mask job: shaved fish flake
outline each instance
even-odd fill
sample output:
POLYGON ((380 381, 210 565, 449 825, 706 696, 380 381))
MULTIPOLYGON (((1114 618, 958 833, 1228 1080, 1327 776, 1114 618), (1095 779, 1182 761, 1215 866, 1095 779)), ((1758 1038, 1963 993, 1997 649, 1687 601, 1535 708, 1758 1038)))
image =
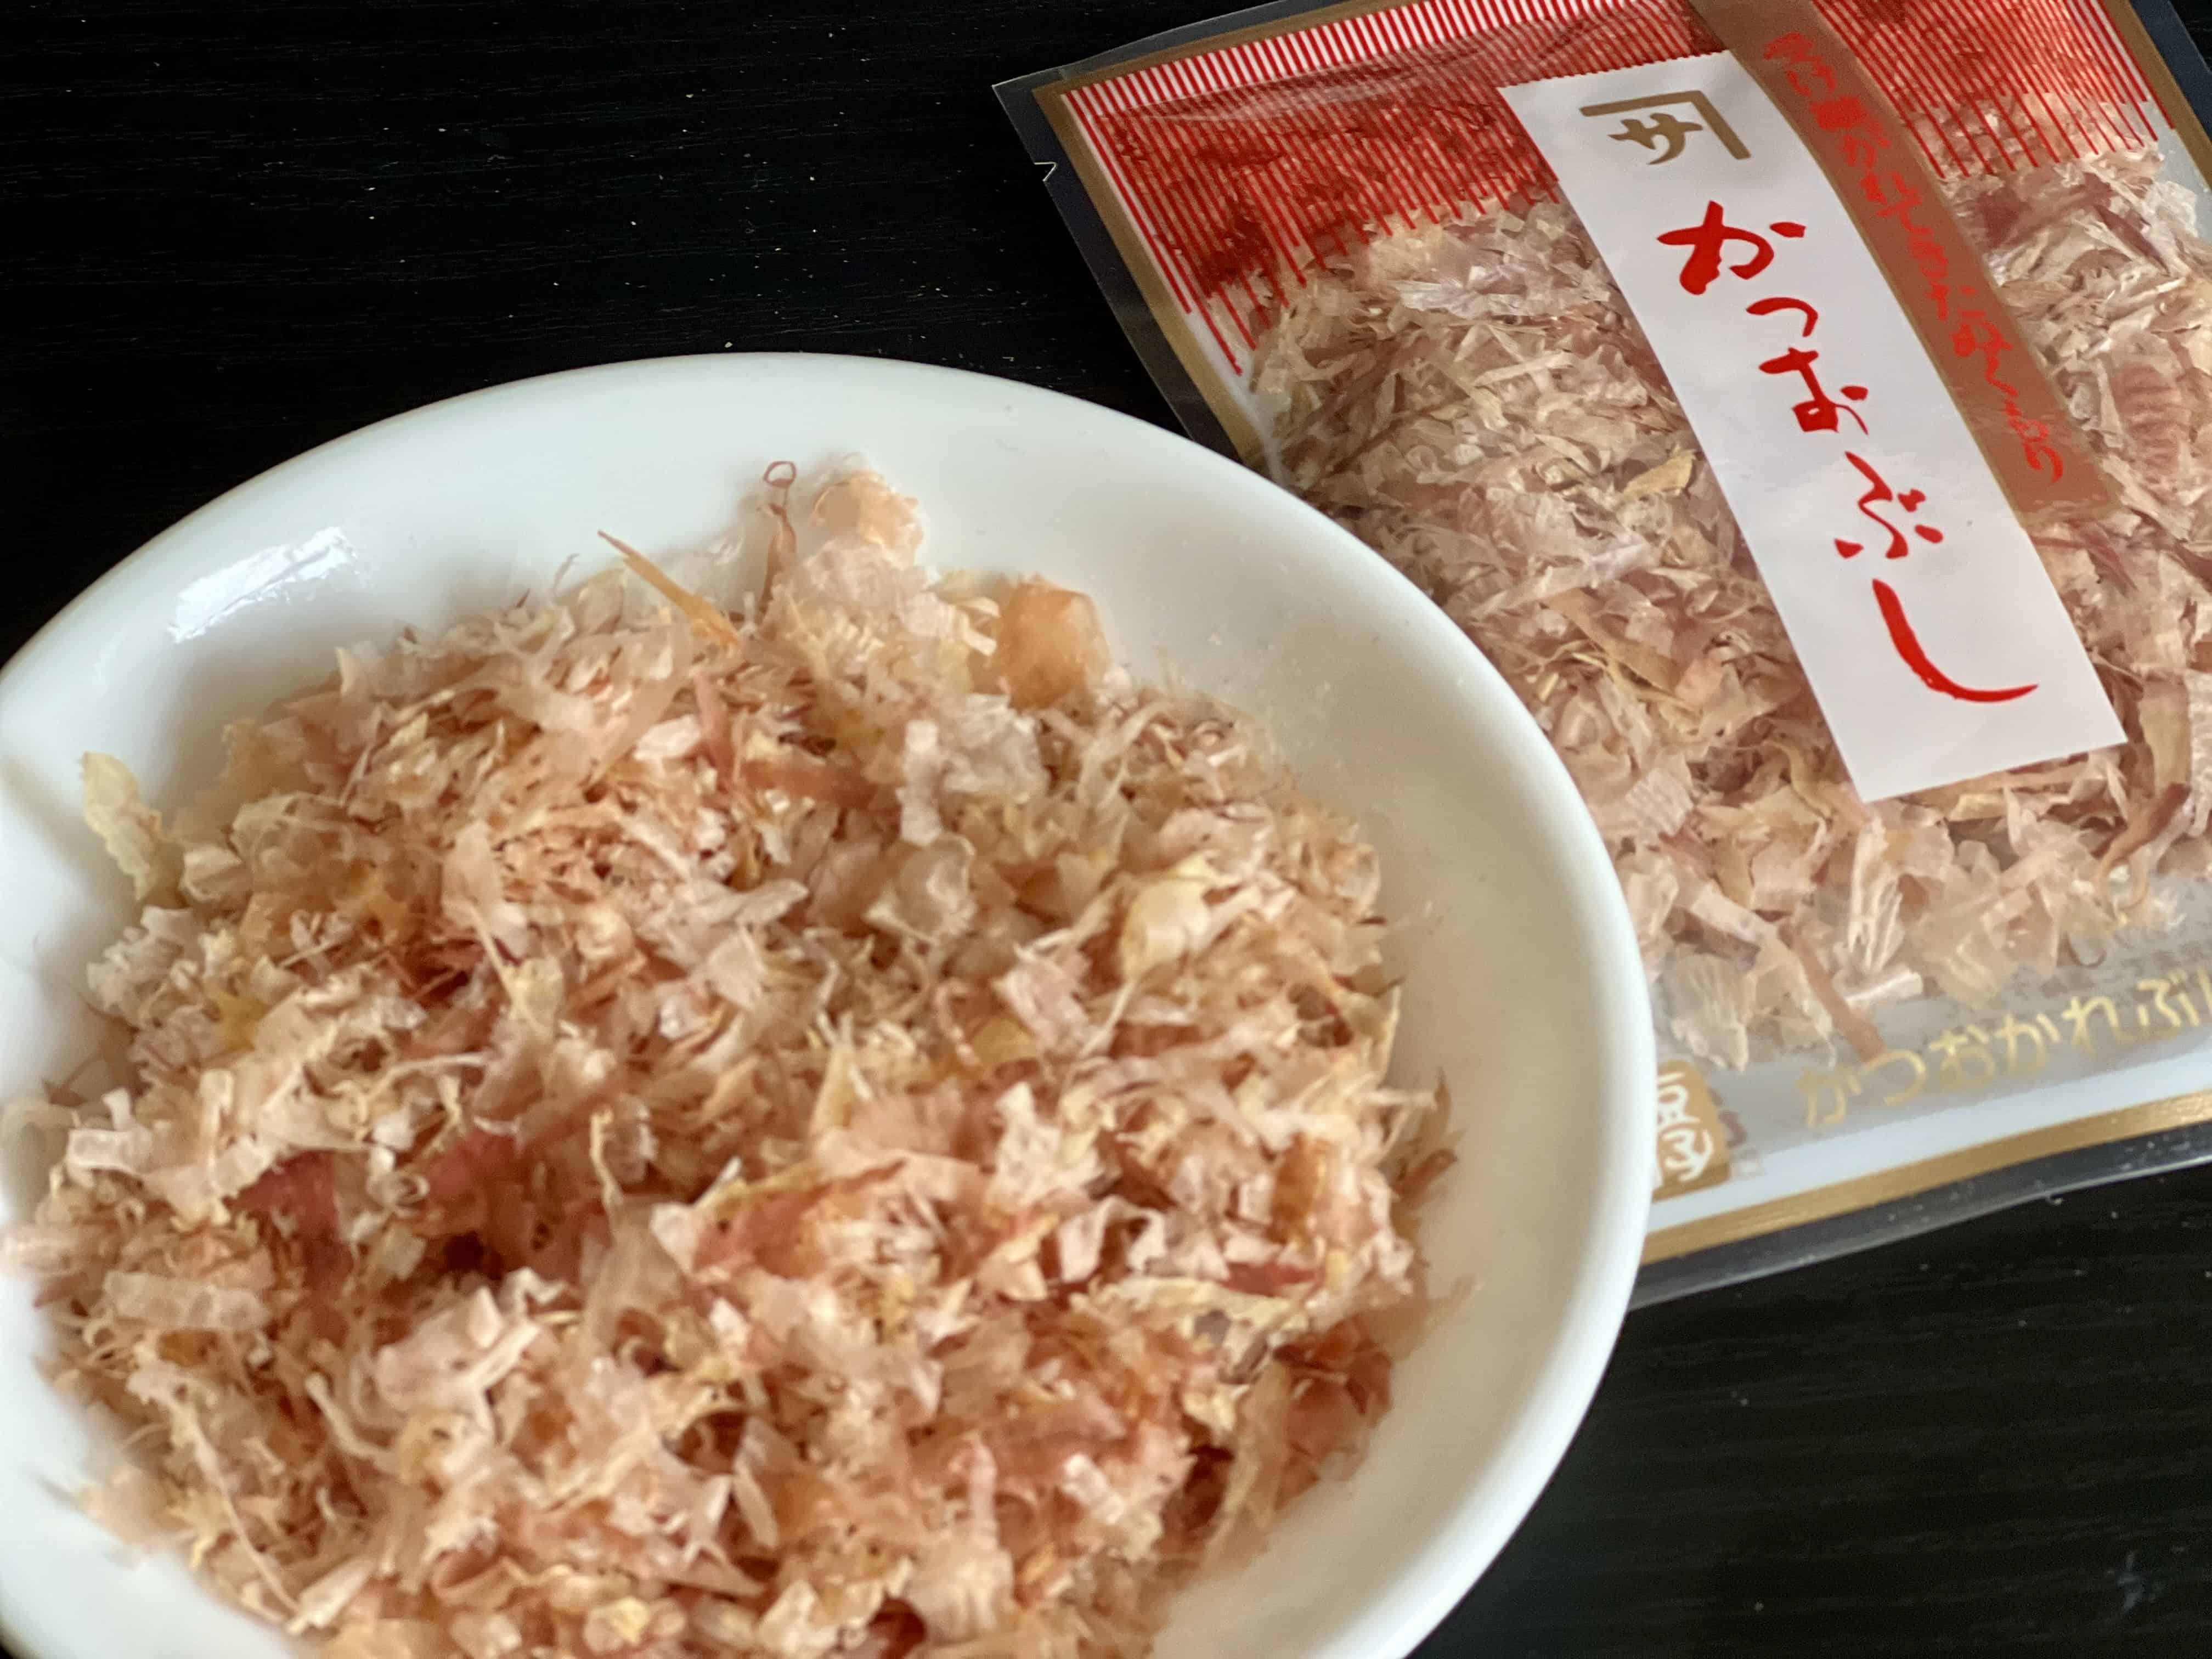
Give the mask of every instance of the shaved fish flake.
POLYGON ((164 821, 118 761, 88 760, 85 809, 144 907, 89 972, 95 1000, 127 1032, 127 1087, 9 1106, 59 1157, 37 1218, 0 1234, 0 1263, 39 1279, 59 1329, 58 1380, 120 1418, 148 1460, 85 1499, 121 1536, 184 1542, 204 1578, 337 1659, 483 1659, 568 1655, 1142 1656, 1180 1583, 1355 1455, 1387 1401, 1380 1337, 1426 1304, 1395 1194, 1439 1095, 1387 1086, 1395 1015, 1379 963, 1374 855, 1349 822, 1305 797, 1249 721, 1200 695, 1138 685, 1114 665, 1091 602, 1048 583, 942 582, 922 565, 916 507, 871 473, 845 472, 799 507, 782 466, 769 471, 770 588, 726 608, 617 541, 624 566, 562 595, 343 653, 337 674, 232 729, 230 771, 190 814, 164 821))

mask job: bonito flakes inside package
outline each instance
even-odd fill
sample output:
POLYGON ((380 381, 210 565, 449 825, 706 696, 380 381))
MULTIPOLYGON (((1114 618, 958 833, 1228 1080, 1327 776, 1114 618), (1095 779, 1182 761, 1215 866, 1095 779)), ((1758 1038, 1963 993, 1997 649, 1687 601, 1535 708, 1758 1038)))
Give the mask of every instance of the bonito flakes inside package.
POLYGON ((1647 1299, 1808 1260, 2063 1187, 2212 1156, 2212 250, 2200 232, 2212 150, 2184 97, 2208 77, 2172 10, 2112 0, 1358 0, 1261 7, 999 88, 1122 322, 1188 426, 1329 514, 1413 580, 1481 647, 1553 741, 1607 839, 1646 956, 1662 1051, 1647 1299))

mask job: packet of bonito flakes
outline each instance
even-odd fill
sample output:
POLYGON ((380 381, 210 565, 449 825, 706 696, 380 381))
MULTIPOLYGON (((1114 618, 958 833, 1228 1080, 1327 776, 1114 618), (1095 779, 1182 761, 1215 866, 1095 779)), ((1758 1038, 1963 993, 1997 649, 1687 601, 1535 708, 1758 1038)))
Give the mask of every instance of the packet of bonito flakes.
POLYGON ((1262 6, 1000 86, 1000 95, 1137 348, 1193 434, 1266 471, 1364 538, 1444 607, 1502 671, 1557 746, 1608 842, 1646 953, 1661 1041, 1655 1200, 1640 1299, 1654 1300, 1895 1237, 2038 1194, 2212 1158, 2212 246, 2199 238, 2212 152, 2188 99, 2212 108, 2204 63, 2160 0, 1355 0, 1262 6))

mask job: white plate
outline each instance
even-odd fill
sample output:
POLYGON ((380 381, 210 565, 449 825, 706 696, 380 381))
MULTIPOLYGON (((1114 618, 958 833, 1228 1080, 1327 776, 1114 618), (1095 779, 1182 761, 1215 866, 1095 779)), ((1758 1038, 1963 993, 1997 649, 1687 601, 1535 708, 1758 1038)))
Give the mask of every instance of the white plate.
MULTIPOLYGON (((1382 851, 1407 988, 1401 1050, 1407 1076, 1449 1078, 1462 1153, 1424 1233, 1439 1285, 1468 1282, 1467 1299, 1398 1373, 1397 1401, 1358 1474, 1304 1501, 1255 1565, 1184 1599, 1161 1658, 1397 1659, 1438 1621, 1503 1545, 1557 1463, 1595 1387, 1624 1310, 1646 1219, 1653 1060, 1643 970, 1608 861, 1560 765, 1497 674, 1440 612, 1352 538, 1251 472, 1140 422, 1024 386, 919 366, 830 357, 739 355, 625 364, 510 385, 412 412, 329 444, 231 492, 150 543, 82 596, 0 674, 0 857, 10 880, 0 933, 0 1081, 13 1093, 68 1072, 85 1050, 82 965, 126 919, 129 894, 78 817, 78 759, 89 748, 120 754, 160 800, 210 775, 220 724, 326 672, 331 647, 544 590, 566 560, 599 561, 601 528, 663 556, 726 532, 765 464, 861 454, 922 503, 938 565, 1043 574, 1097 597, 1120 655, 1145 672, 1162 663, 1266 719, 1316 792, 1355 811, 1382 851)), ((96 1449, 94 1430, 38 1376, 41 1325, 21 1285, 0 1285, 0 1630, 26 1659, 234 1659, 283 1650, 276 1638, 197 1591, 174 1561, 131 1563, 68 1501, 96 1449)), ((10 1147, 0 1218, 22 1215, 38 1191, 31 1149, 10 1147)))

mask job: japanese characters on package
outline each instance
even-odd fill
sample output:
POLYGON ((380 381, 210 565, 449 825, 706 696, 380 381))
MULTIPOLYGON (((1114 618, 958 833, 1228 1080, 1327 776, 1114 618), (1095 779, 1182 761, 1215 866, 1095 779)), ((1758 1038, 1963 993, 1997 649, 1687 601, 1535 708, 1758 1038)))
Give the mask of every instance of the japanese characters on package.
POLYGON ((2212 84, 2171 9, 2100 0, 1357 0, 1261 7, 999 88, 1130 337, 1195 434, 1270 472, 1409 574, 1485 649, 1557 746, 1607 840, 1645 951, 1662 1048, 1647 1299, 1810 1259, 2059 1188, 2212 1156, 2212 246, 2199 238, 2212 150, 2186 99, 2212 84))

